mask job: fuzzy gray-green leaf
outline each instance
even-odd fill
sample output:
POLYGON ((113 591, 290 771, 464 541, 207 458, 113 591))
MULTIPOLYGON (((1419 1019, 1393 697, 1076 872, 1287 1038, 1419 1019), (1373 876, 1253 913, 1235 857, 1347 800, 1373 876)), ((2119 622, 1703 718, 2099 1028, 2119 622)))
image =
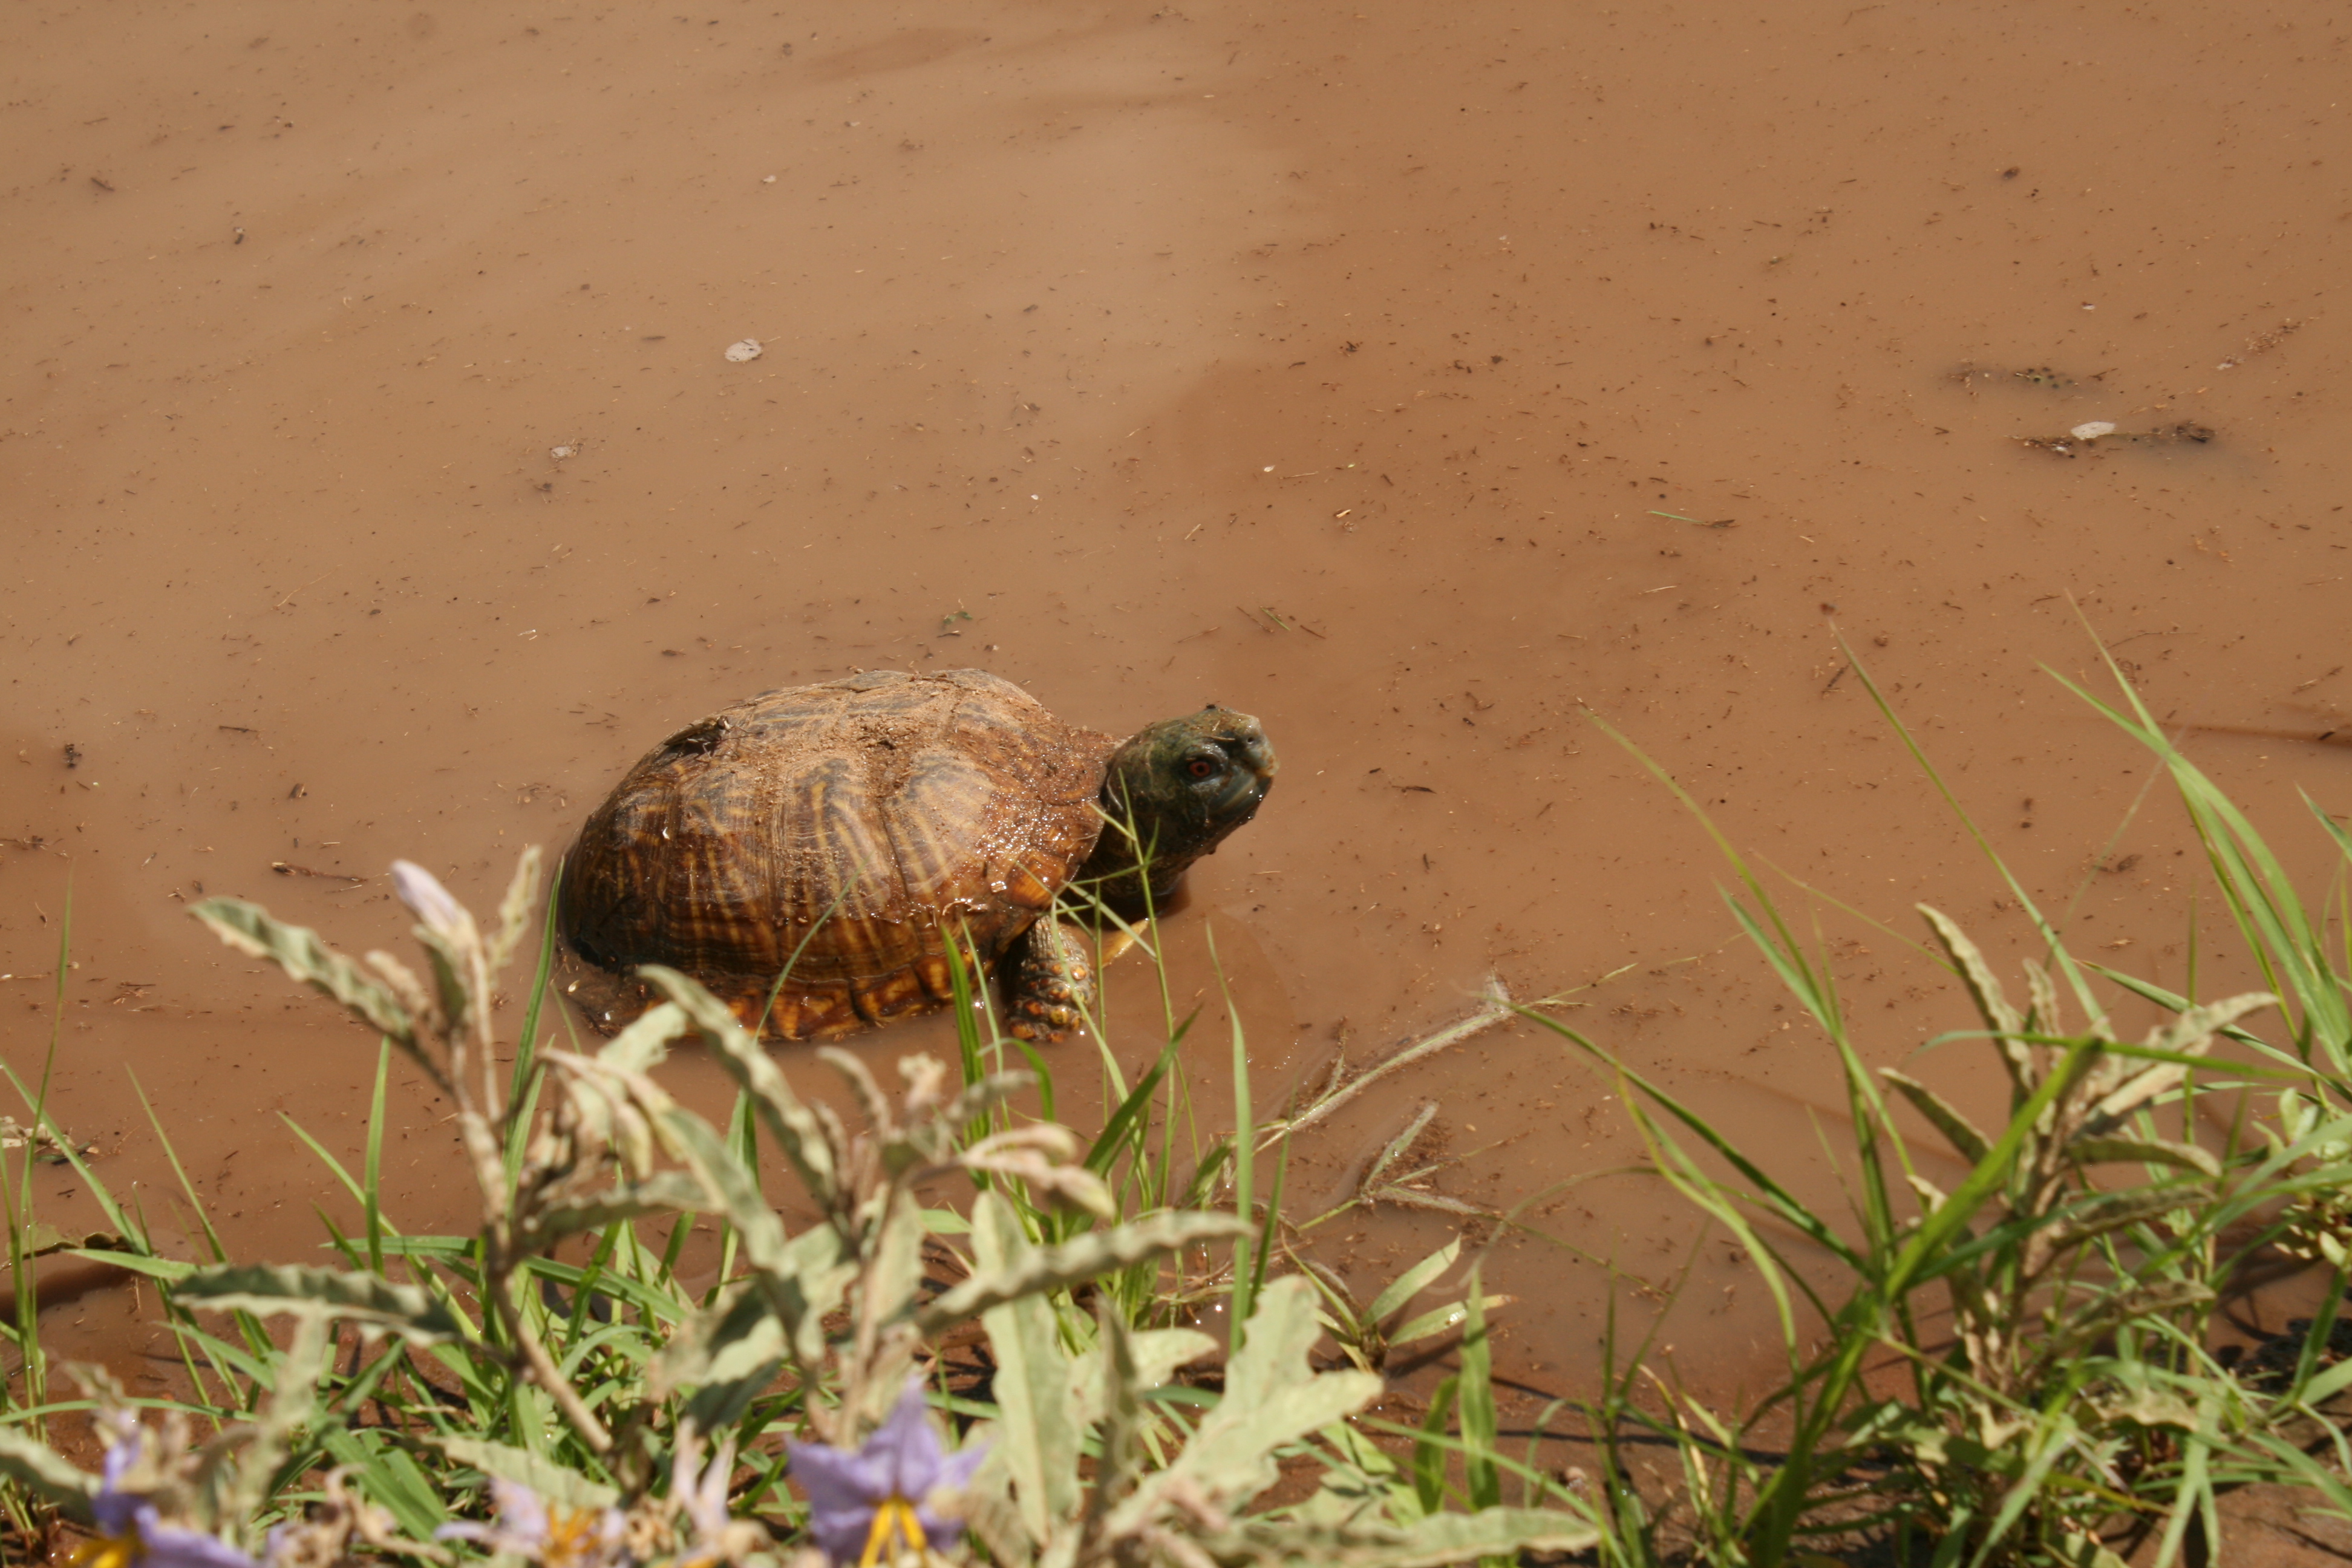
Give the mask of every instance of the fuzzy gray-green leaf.
POLYGON ((2195 1145, 2165 1140, 2081 1137, 2068 1142, 2067 1153, 2084 1163, 2158 1163, 2194 1171, 2210 1177, 2218 1177, 2221 1171, 2221 1162, 2208 1151, 2195 1145))
POLYGON ((1601 1533, 1592 1526, 1565 1512, 1497 1506, 1468 1513, 1442 1513, 1426 1516, 1403 1531, 1402 1541, 1344 1552, 1340 1559, 1353 1568, 1433 1568, 1490 1556, 1516 1562, 1526 1552, 1576 1552, 1598 1544, 1601 1533))
POLYGON ((625 1071, 643 1072, 667 1059, 668 1042, 690 1032, 692 1026, 683 1010, 674 1003, 665 1002, 646 1010, 607 1042, 596 1053, 598 1064, 625 1071))
POLYGON ((1385 1203, 1455 1215, 1459 1217, 1493 1219, 1499 1216, 1495 1209, 1442 1194, 1393 1184, 1362 1194, 1365 1201, 1371 1204, 1385 1203))
POLYGON ((2021 1064, 2024 1047, 2012 1038, 2021 1028, 2021 1020, 1993 975, 1981 952, 1957 923, 1927 904, 1916 905, 1957 967, 1989 1028, 2000 1037, 1996 1042, 2014 1070, 2021 1064))
POLYGON ((1887 1068, 1881 1073, 1953 1146, 1968 1165, 1974 1166, 1982 1161, 1991 1143, 1963 1114, 1924 1084, 1895 1069, 1887 1068))
POLYGON ((343 1271, 313 1266, 235 1265, 197 1269, 178 1283, 174 1294, 181 1302, 218 1310, 242 1310, 263 1314, 323 1309, 334 1317, 386 1329, 419 1344, 458 1339, 464 1331, 446 1306, 417 1287, 395 1282, 373 1274, 343 1271))
POLYGON ((694 1386, 733 1380, 783 1356, 791 1347, 783 1324, 761 1291, 739 1285, 725 1290, 712 1306, 688 1318, 652 1359, 648 1370, 648 1387, 658 1399, 694 1386))
POLYGON ((915 1314, 917 1330, 926 1335, 936 1333, 1006 1301, 1059 1287, 1076 1284, 1167 1253, 1248 1233, 1249 1228, 1230 1215, 1198 1213, 1161 1213, 1125 1226, 1084 1234, 1069 1242, 1017 1254, 998 1268, 986 1268, 932 1300, 915 1314))
POLYGON ((530 917, 538 889, 541 855, 539 846, 530 844, 520 852, 515 872, 500 905, 498 929, 488 951, 488 970, 494 978, 504 970, 530 925, 530 917))
POLYGON ((2075 1207, 2054 1224, 2049 1238, 2053 1246, 2061 1249, 2197 1202, 2202 1190, 2189 1183, 2165 1188, 2136 1188, 2108 1194, 2075 1207))
POLYGON ((1348 1371, 1314 1373, 1307 1356, 1319 1331, 1312 1287, 1302 1277, 1289 1276, 1270 1282, 1259 1297, 1242 1348, 1228 1366, 1223 1394, 1170 1466, 1147 1477, 1112 1514, 1108 1529, 1114 1539, 1139 1533, 1176 1497, 1203 1498, 1213 1507, 1229 1510, 1245 1502, 1276 1479, 1275 1449, 1356 1412, 1380 1394, 1383 1380, 1370 1373, 1348 1371))
POLYGON ((771 1057, 718 999, 688 976, 660 965, 643 965, 637 973, 683 1010, 716 1053, 719 1064, 746 1089, 799 1179, 819 1203, 830 1207, 838 1194, 833 1150, 817 1118, 796 1095, 771 1057))
POLYGON ((660 1172, 644 1181, 585 1195, 555 1200, 538 1208, 530 1215, 531 1233, 539 1238, 551 1239, 648 1215, 698 1212, 713 1205, 699 1182, 684 1172, 660 1172))
POLYGON ((756 1178, 706 1121, 679 1106, 660 1106, 654 1118, 661 1136, 673 1153, 687 1163, 717 1208, 739 1230, 747 1258, 755 1268, 770 1271, 782 1266, 785 1234, 782 1222, 767 1202, 756 1178))
POLYGON ((619 1492, 551 1459, 497 1442, 453 1436, 436 1439, 437 1445, 449 1458, 492 1476, 527 1488, 543 1500, 573 1510, 600 1510, 611 1507, 618 1500, 619 1492))
POLYGON ((209 927, 224 942, 252 956, 275 961, 290 977, 312 985, 338 1001, 372 1026, 413 1047, 415 1037, 413 1021, 389 988, 366 974, 356 963, 327 945, 314 931, 279 921, 259 906, 230 898, 212 898, 190 907, 189 913, 209 927))
POLYGON ((86 1521, 89 1519, 89 1502, 98 1487, 98 1479, 80 1470, 49 1447, 18 1427, 0 1427, 0 1474, 26 1489, 66 1508, 76 1519, 86 1521))
POLYGON ((2170 1024, 2152 1031, 2147 1044, 2158 1050, 2191 1055, 2201 1054, 2210 1047, 2211 1035, 2224 1032, 2244 1016, 2278 1005, 2278 997, 2268 993, 2245 993, 2210 1004, 2189 1008, 2170 1024))
MULTIPOLYGON (((1213 1354, 1220 1342, 1204 1333, 1190 1329, 1129 1331, 1128 1338, 1137 1390, 1148 1391, 1168 1385, 1178 1369, 1213 1354)), ((1077 1420, 1088 1426, 1103 1417, 1108 1392, 1103 1349, 1098 1345, 1076 1358, 1070 1378, 1078 1396, 1077 1420)))
MULTIPOLYGON (((1023 1291, 985 1307, 979 1311, 998 1368, 992 1385, 1003 1416, 999 1433, 1004 1462, 1014 1485, 1022 1523, 1034 1542, 1050 1541, 1057 1525, 1074 1516, 1080 1496, 1077 1465, 1079 1436, 1071 1369, 1048 1305, 1034 1291, 1023 1291)), ((1018 1278, 1032 1268, 1040 1253, 1030 1246, 1009 1205, 994 1193, 982 1192, 974 1199, 971 1233, 979 1278, 1018 1278)))

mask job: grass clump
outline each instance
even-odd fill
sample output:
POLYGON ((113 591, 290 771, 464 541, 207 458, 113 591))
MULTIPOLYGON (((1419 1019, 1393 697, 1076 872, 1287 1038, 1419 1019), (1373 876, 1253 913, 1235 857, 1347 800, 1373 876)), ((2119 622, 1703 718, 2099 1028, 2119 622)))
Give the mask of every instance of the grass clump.
POLYGON ((2042 950, 2015 1000, 1958 924, 1923 904, 1936 957, 1963 984, 1978 1026, 1940 1037, 1989 1050, 2008 1084, 2007 1120, 1982 1129, 1916 1078, 1869 1066, 1826 959, 1808 951, 1747 862, 1724 843, 1741 885, 1731 912, 1838 1055, 1852 1141, 1836 1160, 1850 1201, 1843 1214, 1811 1206, 1730 1136, 1556 1019, 1541 1019, 1604 1067, 1622 1087, 1655 1171, 1746 1251, 1775 1301, 1784 1370, 1762 1397, 1723 1415, 1630 1358, 1587 1411, 1611 1497, 1604 1556, 1625 1563, 1660 1561, 1668 1533, 1634 1483, 1628 1441, 1664 1440, 1679 1458, 1682 1552, 1708 1563, 1770 1565, 1867 1559, 1898 1563, 2118 1565, 2135 1550, 2157 1564, 2221 1558, 2223 1493, 2253 1481, 2297 1483, 2347 1514, 2343 1436, 2323 1407, 2352 1382, 2352 1365, 2324 1367, 2321 1355, 2345 1281, 2344 1192, 2352 1181, 2352 1096, 2344 1025, 2351 969, 2251 825, 2173 746, 2134 700, 2129 712, 2102 709, 2161 757, 2210 852, 2224 899, 2273 989, 2202 1002, 2082 962, 1945 791, 2033 922, 2042 950), (2332 1269, 2322 1313, 2284 1376, 2252 1376, 2211 1350, 2221 1302, 2284 1250, 2332 1269), (2120 1039, 2095 983, 2103 977, 2174 1015, 2134 1043, 2120 1039), (2277 1117, 2250 1135, 2242 1110, 2276 1092, 2277 1117), (2220 1107, 2231 1131, 2200 1138, 2200 1107, 2220 1107), (1953 1163, 1964 1174, 1939 1185, 1927 1172, 1953 1163))
MULTIPOLYGON (((1247 1112, 1245 1042, 1234 1035, 1242 1126, 1183 1162, 1173 1064, 1182 1022, 1132 1085, 1103 1050, 1111 1114, 1091 1142, 1051 1119, 1051 1074, 1004 1066, 1008 1042, 962 1007, 961 1070, 913 1055, 887 1086, 858 1055, 820 1047, 812 1058, 840 1078, 856 1121, 803 1094, 728 1009, 686 975, 654 966, 639 973, 664 999, 607 1042, 536 1043, 553 943, 543 923, 518 1052, 499 1041, 490 999, 533 931, 536 853, 526 855, 493 921, 480 921, 420 867, 394 868, 423 959, 352 958, 251 904, 214 899, 194 911, 226 942, 331 996, 382 1039, 362 1169, 351 1173, 311 1142, 361 1207, 356 1231, 331 1230, 331 1265, 196 1263, 160 1256, 132 1215, 110 1208, 126 1249, 105 1256, 155 1287, 186 1359, 183 1398, 132 1400, 86 1368, 84 1399, 44 1397, 34 1375, 0 1426, 0 1473, 23 1523, 46 1506, 79 1523, 85 1565, 311 1563, 353 1557, 437 1563, 480 1553, 551 1565, 751 1563, 816 1554, 835 1563, 1166 1563, 1314 1560, 1392 1568, 1589 1546, 1593 1526, 1563 1506, 1503 1506, 1492 1486, 1458 1509, 1390 1460, 1351 1424, 1383 1385, 1368 1369, 1318 1370, 1318 1294, 1305 1276, 1274 1269, 1278 1190, 1261 1205, 1248 1188, 1263 1137, 1247 1112), (448 1098, 480 1215, 469 1236, 404 1235, 377 1201, 388 1068, 396 1052, 448 1098), (677 1040, 697 1041, 736 1081, 734 1112, 718 1126, 667 1094, 654 1072, 677 1040), (85 1474, 40 1440, 47 1416, 94 1407, 110 1443, 102 1474, 85 1474), (1231 1304, 1224 1345, 1192 1324, 1213 1302, 1231 1304), (794 1189, 795 1229, 765 1191, 771 1173, 794 1189), (938 1205, 942 1183, 970 1194, 961 1210, 938 1205), (1037 1090, 1045 1118, 1016 1109, 1037 1090)), ((42 1360, 27 1311, 16 1337, 28 1370, 42 1360)), ((1393 1306, 1434 1282, 1423 1268, 1393 1306)))

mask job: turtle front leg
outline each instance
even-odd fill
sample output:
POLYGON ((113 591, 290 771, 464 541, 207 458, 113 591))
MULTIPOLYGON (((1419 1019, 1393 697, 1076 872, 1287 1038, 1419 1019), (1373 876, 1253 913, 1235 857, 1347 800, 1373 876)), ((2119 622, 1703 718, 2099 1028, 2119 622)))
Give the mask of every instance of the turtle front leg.
MULTIPOLYGON (((1051 1042, 1080 1025, 1099 993, 1091 934, 1047 915, 1036 920, 1006 953, 1004 977, 1010 1033, 1022 1039, 1051 1042)), ((1130 945, 1132 938, 1119 931, 1102 942, 1102 962, 1108 962, 1130 945)))

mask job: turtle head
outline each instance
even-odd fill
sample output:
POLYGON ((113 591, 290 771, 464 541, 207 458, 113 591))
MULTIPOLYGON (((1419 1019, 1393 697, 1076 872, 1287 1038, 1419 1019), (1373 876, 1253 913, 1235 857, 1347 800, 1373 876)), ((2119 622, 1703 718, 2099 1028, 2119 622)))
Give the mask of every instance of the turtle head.
POLYGON ((1256 718, 1212 704, 1194 714, 1150 725, 1122 743, 1108 759, 1100 803, 1108 821, 1092 854, 1077 875, 1123 915, 1139 914, 1147 888, 1152 902, 1171 897, 1186 868, 1254 816, 1278 771, 1277 759, 1256 718))

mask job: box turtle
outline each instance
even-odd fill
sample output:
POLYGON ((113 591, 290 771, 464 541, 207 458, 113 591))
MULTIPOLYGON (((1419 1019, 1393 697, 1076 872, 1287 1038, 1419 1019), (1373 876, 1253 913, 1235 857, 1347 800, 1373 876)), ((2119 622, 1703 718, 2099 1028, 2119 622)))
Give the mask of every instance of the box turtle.
POLYGON ((610 1028, 653 999, 631 976, 637 964, 662 963, 694 976, 769 1039, 832 1038, 950 1002, 950 941, 963 932, 982 963, 999 965, 1013 1033, 1049 1040, 1073 1026, 1094 996, 1093 935, 1054 915, 1056 895, 1072 883, 1131 921, 1172 895, 1184 870, 1254 815, 1276 773, 1276 759, 1256 719, 1216 706, 1149 726, 1124 742, 1061 721, 1015 685, 968 668, 919 676, 882 670, 749 698, 677 732, 640 761, 586 821, 562 870, 558 928, 578 956, 622 983, 598 986, 591 1016, 610 1028))

